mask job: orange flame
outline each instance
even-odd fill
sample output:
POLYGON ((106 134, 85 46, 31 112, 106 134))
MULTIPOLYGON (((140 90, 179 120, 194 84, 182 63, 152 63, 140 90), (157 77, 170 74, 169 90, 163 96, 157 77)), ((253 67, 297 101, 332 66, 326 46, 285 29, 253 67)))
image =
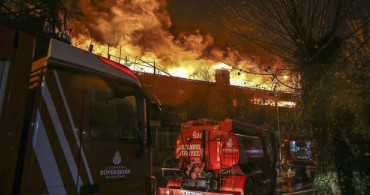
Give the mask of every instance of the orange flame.
POLYGON ((94 45, 92 52, 128 66, 135 71, 150 72, 154 72, 153 66, 159 69, 159 74, 164 74, 168 73, 173 76, 213 81, 216 68, 227 68, 230 72, 230 84, 249 87, 267 89, 273 89, 270 83, 264 82, 270 77, 261 75, 249 74, 236 70, 232 67, 239 67, 246 70, 251 69, 257 69, 256 65, 252 63, 247 63, 243 57, 236 51, 229 49, 222 50, 214 45, 214 39, 209 35, 200 33, 197 29, 191 33, 181 33, 175 37, 170 31, 171 21, 169 14, 163 7, 166 7, 165 2, 157 0, 133 0, 129 1, 121 0, 93 1, 87 0, 79 0, 78 5, 83 16, 77 20, 70 21, 73 30, 72 35, 72 39, 73 45, 82 49, 88 50, 90 44, 94 45), (202 71, 212 76, 202 77, 202 71), (228 62, 234 66, 227 65, 228 62), (226 63, 220 63, 221 60, 226 63), (199 67, 207 67, 202 69, 199 67))

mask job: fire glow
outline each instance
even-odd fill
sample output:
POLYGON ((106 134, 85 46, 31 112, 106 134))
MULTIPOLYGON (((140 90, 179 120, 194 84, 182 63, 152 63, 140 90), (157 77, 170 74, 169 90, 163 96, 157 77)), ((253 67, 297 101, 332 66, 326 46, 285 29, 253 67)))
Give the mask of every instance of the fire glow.
POLYGON ((234 85, 269 90, 273 90, 271 83, 264 82, 272 76, 253 74, 248 74, 235 69, 258 69, 254 63, 248 63, 237 51, 226 48, 219 48, 215 46, 213 37, 207 34, 203 34, 198 29, 192 32, 180 33, 174 36, 169 30, 172 24, 170 16, 166 8, 166 1, 150 0, 143 1, 139 0, 128 1, 120 0, 97 1, 93 4, 88 0, 79 0, 78 5, 83 16, 77 20, 70 21, 72 28, 72 39, 73 45, 82 49, 87 50, 91 49, 92 52, 127 66, 133 71, 175 76, 190 79, 209 81, 214 81, 215 69, 227 69, 230 73, 230 83, 234 85))
MULTIPOLYGON (((253 104, 264 105, 272 106, 276 106, 276 100, 269 98, 253 98, 251 101, 253 104)), ((291 108, 296 106, 296 103, 291 101, 278 101, 277 104, 278 107, 289 107, 291 108)))

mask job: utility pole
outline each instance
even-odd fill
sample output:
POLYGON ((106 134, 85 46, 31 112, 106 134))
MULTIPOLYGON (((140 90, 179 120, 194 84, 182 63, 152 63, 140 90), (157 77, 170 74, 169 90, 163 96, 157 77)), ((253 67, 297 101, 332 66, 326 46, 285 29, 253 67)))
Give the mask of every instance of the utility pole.
POLYGON ((88 49, 88 51, 91 53, 93 53, 93 48, 94 46, 91 42, 88 49))
POLYGON ((276 111, 277 125, 278 133, 278 137, 279 149, 278 147, 279 151, 279 161, 281 161, 281 137, 280 126, 279 115, 278 100, 277 91, 276 94, 276 103, 275 101, 276 111))
POLYGON ((110 53, 109 48, 110 50, 109 44, 108 47, 108 59, 110 59, 110 53))
POLYGON ((279 113, 278 100, 279 100, 277 87, 277 83, 274 83, 273 87, 275 98, 276 115, 277 124, 278 136, 278 148, 279 162, 279 166, 281 162, 281 137, 280 124, 279 113))
POLYGON ((156 75, 156 69, 155 58, 154 61, 154 75, 156 75))

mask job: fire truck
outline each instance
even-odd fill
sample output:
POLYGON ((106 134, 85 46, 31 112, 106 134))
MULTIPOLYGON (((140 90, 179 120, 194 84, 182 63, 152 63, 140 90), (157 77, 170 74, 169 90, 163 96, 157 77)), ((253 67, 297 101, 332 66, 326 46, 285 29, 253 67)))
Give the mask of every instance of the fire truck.
POLYGON ((312 148, 314 144, 314 141, 312 140, 300 138, 285 138, 282 146, 283 154, 284 156, 282 165, 285 166, 291 166, 299 168, 300 167, 311 168, 315 168, 316 166, 316 161, 314 160, 314 156, 312 153, 312 148))
POLYGON ((0 26, 0 160, 0 194, 152 194, 156 193, 155 178, 151 176, 151 168, 150 131, 146 116, 146 102, 150 96, 142 90, 141 84, 134 73, 128 68, 122 65, 59 41, 51 39, 47 56, 33 63, 34 38, 24 33, 0 26))
POLYGON ((294 137, 286 137, 282 145, 282 159, 281 164, 283 171, 283 176, 287 178, 300 177, 304 178, 308 180, 312 181, 314 177, 312 170, 316 168, 316 162, 314 154, 312 153, 312 149, 315 143, 314 140, 296 136, 294 137))
POLYGON ((159 188, 159 195, 176 195, 235 194, 270 194, 274 193, 277 175, 275 170, 276 162, 276 156, 274 152, 273 135, 266 129, 251 124, 245 123, 231 119, 225 119, 225 121, 217 121, 209 119, 201 119, 203 120, 191 121, 181 124, 181 133, 177 136, 174 158, 166 160, 162 169, 162 174, 167 180, 167 186, 164 188, 159 188))

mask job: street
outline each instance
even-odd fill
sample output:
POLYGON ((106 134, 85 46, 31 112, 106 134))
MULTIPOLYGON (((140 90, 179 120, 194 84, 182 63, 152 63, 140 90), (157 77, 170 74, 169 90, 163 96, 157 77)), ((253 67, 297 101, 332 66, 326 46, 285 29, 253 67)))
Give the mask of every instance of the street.
MULTIPOLYGON (((307 174, 311 177, 308 177, 306 173, 304 176, 302 176, 296 175, 295 172, 291 173, 289 169, 289 175, 288 173, 288 169, 284 169, 286 170, 281 171, 277 178, 277 183, 276 187, 275 194, 313 194, 314 191, 313 186, 313 177, 311 174, 307 174)), ((307 172, 311 173, 311 170, 307 172)))

